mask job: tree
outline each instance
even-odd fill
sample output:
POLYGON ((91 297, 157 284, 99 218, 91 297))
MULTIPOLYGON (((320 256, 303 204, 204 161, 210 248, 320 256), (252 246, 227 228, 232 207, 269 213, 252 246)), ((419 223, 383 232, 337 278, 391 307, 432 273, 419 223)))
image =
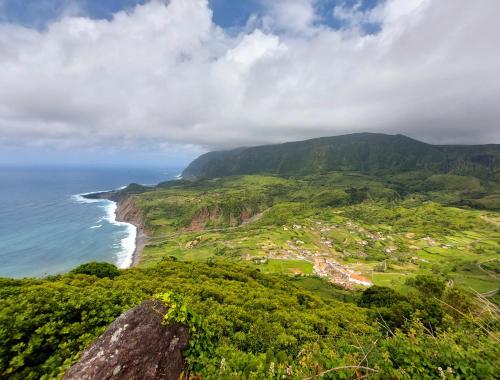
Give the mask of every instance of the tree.
POLYGON ((440 278, 436 276, 430 275, 419 275, 412 279, 408 280, 407 284, 415 287, 421 292, 423 296, 428 297, 434 297, 441 298, 445 289, 445 282, 440 278))
POLYGON ((107 277, 112 279, 120 275, 119 269, 114 265, 109 263, 103 262, 92 262, 85 264, 81 265, 70 272, 76 274, 82 274, 91 275, 95 276, 99 278, 103 278, 107 277))
POLYGON ((389 307, 401 301, 403 297, 391 288, 380 286, 372 286, 365 290, 362 295, 357 304, 362 307, 389 307))

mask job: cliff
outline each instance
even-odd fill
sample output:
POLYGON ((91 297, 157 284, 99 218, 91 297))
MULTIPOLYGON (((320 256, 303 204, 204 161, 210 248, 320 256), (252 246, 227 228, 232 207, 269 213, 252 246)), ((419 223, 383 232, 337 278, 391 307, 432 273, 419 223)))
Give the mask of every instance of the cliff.
POLYGON ((117 202, 116 219, 121 222, 129 223, 135 226, 139 229, 143 230, 144 228, 145 220, 142 212, 137 206, 133 197, 129 196, 129 197, 124 198, 117 202))
POLYGON ((82 196, 88 199, 103 199, 110 200, 117 203, 116 216, 116 220, 120 222, 130 223, 131 224, 142 230, 144 229, 145 220, 141 211, 136 204, 133 195, 141 193, 151 189, 152 188, 134 184, 132 184, 121 190, 103 192, 89 193, 82 196), (130 191, 130 189, 134 189, 135 191, 130 191))
POLYGON ((82 196, 89 199, 106 199, 117 203, 117 208, 115 212, 117 221, 132 224, 137 228, 137 232, 135 246, 135 250, 133 255, 132 266, 136 266, 139 262, 140 258, 140 254, 148 242, 149 238, 144 229, 145 223, 145 218, 141 210, 138 208, 135 200, 133 194, 137 194, 141 192, 147 191, 151 188, 133 184, 121 190, 106 192, 91 193, 82 196), (134 189, 136 191, 130 191, 130 189, 134 189))

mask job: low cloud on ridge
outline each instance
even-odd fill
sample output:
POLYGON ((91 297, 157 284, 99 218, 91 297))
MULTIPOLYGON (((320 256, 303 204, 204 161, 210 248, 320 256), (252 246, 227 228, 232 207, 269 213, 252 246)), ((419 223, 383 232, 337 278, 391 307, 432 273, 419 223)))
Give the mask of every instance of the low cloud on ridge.
POLYGON ((173 0, 168 3, 155 1, 118 13, 109 21, 66 15, 40 31, 6 23, 0 23, 0 146, 69 149, 106 145, 125 150, 139 142, 156 148, 203 150, 276 142, 362 131, 401 133, 433 143, 500 143, 500 39, 500 2, 493 0, 389 0, 369 11, 338 6, 330 11, 346 26, 337 30, 320 24, 320 15, 314 14, 315 0, 278 1, 263 15, 254 17, 237 33, 225 31, 213 23, 211 10, 206 0, 173 0), (379 32, 372 34, 365 33, 364 23, 378 24, 379 32))

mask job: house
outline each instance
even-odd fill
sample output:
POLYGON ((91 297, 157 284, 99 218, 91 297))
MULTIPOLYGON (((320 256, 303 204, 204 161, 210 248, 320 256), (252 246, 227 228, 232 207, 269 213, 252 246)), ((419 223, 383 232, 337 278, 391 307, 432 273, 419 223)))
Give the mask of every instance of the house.
POLYGON ((365 286, 372 286, 373 284, 370 280, 363 276, 352 273, 349 276, 349 282, 362 285, 365 286))

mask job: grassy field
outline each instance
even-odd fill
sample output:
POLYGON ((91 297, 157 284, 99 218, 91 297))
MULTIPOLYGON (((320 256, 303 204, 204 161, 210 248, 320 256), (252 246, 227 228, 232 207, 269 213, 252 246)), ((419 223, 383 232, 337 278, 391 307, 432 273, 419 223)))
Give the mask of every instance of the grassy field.
POLYGON ((282 260, 270 259, 265 263, 257 266, 262 272, 294 274, 298 275, 303 274, 313 274, 313 265, 309 262, 302 260, 282 260))
MULTIPOLYGON (((326 175, 300 179, 265 176, 248 176, 209 180, 190 183, 170 183, 165 187, 136 196, 138 204, 146 216, 146 227, 152 239, 141 256, 141 266, 151 266, 169 257, 184 261, 229 260, 248 263, 264 272, 303 275, 321 274, 321 262, 328 261, 366 277, 375 284, 404 289, 406 280, 418 274, 437 274, 465 288, 480 292, 489 292, 500 287, 499 277, 493 271, 481 269, 481 263, 498 262, 500 247, 500 213, 490 210, 479 210, 437 202, 436 198, 448 197, 450 190, 444 190, 439 197, 435 190, 444 179, 440 176, 428 179, 434 184, 430 193, 419 192, 403 195, 397 193, 388 183, 358 174, 330 173, 326 175)), ((452 183, 455 189, 465 180, 454 179, 452 183)), ((477 187, 479 182, 470 180, 470 186, 477 187)), ((326 273, 329 279, 335 278, 334 273, 326 273)))

